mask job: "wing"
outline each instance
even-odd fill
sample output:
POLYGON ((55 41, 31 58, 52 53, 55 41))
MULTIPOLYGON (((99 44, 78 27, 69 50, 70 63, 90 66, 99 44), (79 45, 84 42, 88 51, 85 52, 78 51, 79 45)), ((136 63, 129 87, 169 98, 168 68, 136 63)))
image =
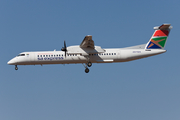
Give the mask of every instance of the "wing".
POLYGON ((81 44, 80 45, 81 48, 90 48, 94 49, 95 48, 94 45, 94 41, 92 40, 92 36, 90 35, 89 35, 85 36, 85 37, 81 44))

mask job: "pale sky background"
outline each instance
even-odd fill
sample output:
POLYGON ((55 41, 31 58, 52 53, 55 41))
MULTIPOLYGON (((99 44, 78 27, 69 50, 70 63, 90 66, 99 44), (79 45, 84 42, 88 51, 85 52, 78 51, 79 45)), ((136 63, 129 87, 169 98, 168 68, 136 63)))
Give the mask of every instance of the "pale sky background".
POLYGON ((180 57, 179 48, 180 42, 179 38, 180 30, 180 1, 178 0, 119 0, 39 0, 0 0, 0 51, 1 55, 0 60, 0 120, 179 120, 180 118, 180 57), (173 27, 166 45, 167 52, 163 54, 130 62, 122 63, 98 64, 93 64, 88 74, 84 73, 84 68, 82 64, 63 65, 25 66, 18 66, 19 70, 15 71, 14 66, 6 64, 8 61, 20 53, 26 51, 43 51, 60 50, 63 45, 63 41, 66 40, 67 46, 80 44, 86 35, 92 35, 95 44, 104 48, 118 48, 125 47, 147 43, 154 31, 152 27, 161 25, 164 23, 171 23, 173 27))

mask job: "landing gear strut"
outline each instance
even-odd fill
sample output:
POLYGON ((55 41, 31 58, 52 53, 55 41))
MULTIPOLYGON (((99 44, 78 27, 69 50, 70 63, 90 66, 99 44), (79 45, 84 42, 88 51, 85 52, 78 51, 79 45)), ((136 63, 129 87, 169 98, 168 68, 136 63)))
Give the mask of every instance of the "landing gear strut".
POLYGON ((15 70, 18 70, 18 68, 16 64, 15 66, 15 70))
POLYGON ((89 64, 84 63, 86 64, 82 63, 85 68, 85 73, 88 73, 89 72, 88 65, 89 64))

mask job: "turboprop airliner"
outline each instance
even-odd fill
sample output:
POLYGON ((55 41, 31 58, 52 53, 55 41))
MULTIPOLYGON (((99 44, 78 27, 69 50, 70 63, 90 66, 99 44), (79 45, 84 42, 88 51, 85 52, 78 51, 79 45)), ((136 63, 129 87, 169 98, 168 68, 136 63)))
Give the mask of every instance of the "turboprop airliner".
POLYGON ((55 51, 47 51, 27 52, 23 52, 18 55, 12 59, 7 63, 10 65, 15 65, 15 70, 19 70, 18 69, 17 65, 34 65, 55 64, 76 64, 81 63, 83 64, 85 68, 85 72, 87 73, 89 72, 89 68, 87 67, 91 67, 93 62, 94 63, 108 63, 121 62, 125 62, 139 59, 164 53, 167 51, 164 49, 169 33, 172 28, 173 27, 169 24, 163 24, 163 25, 156 27, 154 27, 155 31, 150 39, 147 44, 144 44, 130 47, 122 48, 116 48, 104 49, 99 46, 95 46, 91 35, 87 35, 84 39, 80 45, 66 47, 66 43, 64 40, 64 47, 59 51, 53 50, 55 51))

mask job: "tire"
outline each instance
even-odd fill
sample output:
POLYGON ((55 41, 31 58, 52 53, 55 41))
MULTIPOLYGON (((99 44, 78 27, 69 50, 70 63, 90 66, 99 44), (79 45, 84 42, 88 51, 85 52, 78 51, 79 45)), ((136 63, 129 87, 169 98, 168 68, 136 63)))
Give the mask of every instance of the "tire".
POLYGON ((91 67, 92 65, 91 61, 90 63, 89 61, 87 64, 88 67, 91 67))
POLYGON ((18 70, 18 67, 15 67, 15 70, 18 70))
POLYGON ((88 73, 89 71, 88 67, 87 69, 86 67, 85 72, 88 73))

